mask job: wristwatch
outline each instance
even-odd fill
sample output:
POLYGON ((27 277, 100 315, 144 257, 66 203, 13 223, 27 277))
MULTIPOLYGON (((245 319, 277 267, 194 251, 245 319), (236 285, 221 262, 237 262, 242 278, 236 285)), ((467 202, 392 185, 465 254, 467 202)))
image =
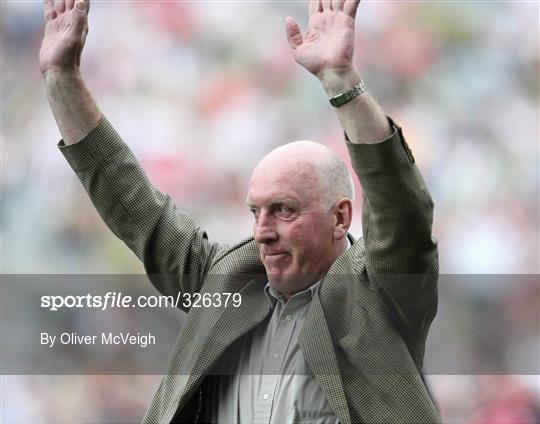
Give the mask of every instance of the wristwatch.
POLYGON ((340 107, 347 103, 351 100, 365 92, 367 88, 365 83, 362 78, 359 83, 352 88, 352 89, 345 92, 339 94, 329 99, 330 103, 333 107, 340 107))

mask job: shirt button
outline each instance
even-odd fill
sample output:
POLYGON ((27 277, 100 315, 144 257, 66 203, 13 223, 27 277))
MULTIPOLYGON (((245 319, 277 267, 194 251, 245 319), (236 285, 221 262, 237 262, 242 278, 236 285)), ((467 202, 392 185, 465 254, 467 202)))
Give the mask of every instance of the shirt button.
POLYGON ((266 400, 268 400, 270 396, 268 395, 270 394, 266 393, 263 395, 263 399, 266 400))
POLYGON ((278 353, 274 353, 273 356, 274 359, 278 359, 280 355, 278 353))
POLYGON ((291 321, 292 320, 292 316, 290 315, 286 315, 285 319, 288 321, 291 321))

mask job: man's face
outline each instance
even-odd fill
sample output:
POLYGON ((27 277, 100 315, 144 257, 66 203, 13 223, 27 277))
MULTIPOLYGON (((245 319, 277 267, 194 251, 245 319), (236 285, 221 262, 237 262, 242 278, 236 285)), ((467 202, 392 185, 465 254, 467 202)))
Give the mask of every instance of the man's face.
POLYGON ((316 173, 308 167, 302 170, 282 163, 259 165, 253 173, 250 183, 247 200, 249 206, 254 216, 253 229, 254 237, 259 249, 271 286, 287 298, 292 294, 306 288, 324 275, 335 258, 333 247, 333 215, 320 204, 321 185, 316 173))

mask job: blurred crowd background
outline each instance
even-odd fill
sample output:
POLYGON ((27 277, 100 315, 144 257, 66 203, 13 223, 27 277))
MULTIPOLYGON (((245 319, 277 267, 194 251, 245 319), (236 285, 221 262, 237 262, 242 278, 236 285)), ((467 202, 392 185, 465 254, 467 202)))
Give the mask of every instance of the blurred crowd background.
MULTIPOLYGON (((441 312, 433 324, 426 360, 427 379, 446 423, 511 424, 540 422, 540 374, 539 193, 539 7, 537 2, 495 1, 364 1, 358 8, 356 62, 373 96, 402 127, 435 202, 434 234, 439 241, 441 272, 446 275, 491 274, 499 278, 446 278, 441 285, 441 312), (442 359, 469 364, 460 371, 441 363, 442 359)), ((264 154, 283 143, 299 139, 313 139, 336 149, 347 161, 342 130, 319 82, 294 63, 285 37, 284 18, 290 14, 306 29, 308 4, 304 1, 166 1, 95 1, 91 7, 90 30, 83 56, 83 75, 103 111, 137 155, 154 184, 174 198, 179 208, 191 214, 215 241, 234 242, 250 234, 251 218, 244 201, 251 169, 264 154)), ((106 229, 56 146, 60 136, 48 107, 37 60, 43 30, 41 1, 2 1, 0 31, 2 46, 1 77, 1 271, 5 274, 132 274, 144 272, 136 258, 106 229)), ((84 376, 2 376, 2 423, 139 422, 161 376, 88 375, 84 376)), ((20 304, 21 326, 39 325, 31 305, 20 304)), ((358 195, 353 235, 361 235, 361 199, 358 195)))

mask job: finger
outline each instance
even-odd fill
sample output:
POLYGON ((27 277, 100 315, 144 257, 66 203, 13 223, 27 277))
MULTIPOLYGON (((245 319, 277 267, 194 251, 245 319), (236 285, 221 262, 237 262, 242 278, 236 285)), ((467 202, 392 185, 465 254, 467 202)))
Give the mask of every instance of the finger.
POLYGON ((75 1, 76 0, 66 0, 66 10, 69 10, 73 9, 73 8, 75 1))
POLYGON ((343 11, 353 18, 355 18, 358 6, 360 2, 360 0, 346 0, 344 4, 343 11))
POLYGON ((86 25, 84 29, 81 37, 82 43, 83 47, 85 43, 85 42, 88 32, 88 25, 86 25))
POLYGON ((310 0, 309 3, 309 12, 310 16, 314 14, 322 11, 322 7, 321 0, 310 0))
POLYGON ((65 0, 55 0, 54 3, 54 7, 57 14, 60 14, 64 12, 65 10, 65 0))
POLYGON ((90 3, 89 0, 74 0, 74 8, 75 8, 80 12, 84 12, 85 15, 88 15, 90 3))
POLYGON ((54 4, 53 0, 45 0, 44 3, 44 16, 45 22, 46 22, 55 18, 56 17, 56 13, 54 9, 54 4))
POLYGON ((74 36, 82 36, 85 31, 85 28, 87 28, 87 5, 85 0, 76 0, 74 8, 74 21, 72 26, 71 31, 74 36))
POLYGON ((331 10, 331 0, 322 0, 322 7, 323 11, 327 11, 331 10))
POLYGON ((333 6, 334 10, 336 10, 343 11, 343 7, 344 7, 345 0, 334 0, 333 2, 333 6))
POLYGON ((301 31, 298 25, 293 18, 287 16, 286 21, 286 29, 287 37, 289 44, 292 49, 295 49, 303 43, 303 38, 301 34, 301 31))

